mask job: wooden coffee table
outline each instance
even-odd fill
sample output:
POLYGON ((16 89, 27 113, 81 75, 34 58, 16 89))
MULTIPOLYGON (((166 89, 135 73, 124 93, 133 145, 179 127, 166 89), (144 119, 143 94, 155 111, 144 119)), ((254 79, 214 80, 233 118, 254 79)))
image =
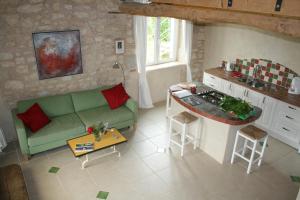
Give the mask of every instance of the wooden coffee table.
POLYGON ((116 153, 118 153, 119 158, 121 156, 120 152, 116 150, 116 145, 120 144, 127 141, 127 140, 117 129, 113 128, 109 130, 108 130, 105 135, 103 135, 100 141, 96 141, 94 136, 93 134, 89 134, 71 139, 66 141, 68 142, 67 143, 76 158, 80 160, 82 165, 82 169, 84 169, 89 161, 95 160, 101 157, 102 157, 116 153), (83 151, 77 152, 75 151, 76 145, 77 144, 84 144, 86 143, 93 143, 94 147, 92 151, 83 151), (108 148, 111 147, 112 151, 101 155, 101 156, 94 158, 91 160, 89 160, 88 155, 89 154, 102 149, 108 148), (82 160, 79 158, 83 156, 85 156, 85 160, 82 160))

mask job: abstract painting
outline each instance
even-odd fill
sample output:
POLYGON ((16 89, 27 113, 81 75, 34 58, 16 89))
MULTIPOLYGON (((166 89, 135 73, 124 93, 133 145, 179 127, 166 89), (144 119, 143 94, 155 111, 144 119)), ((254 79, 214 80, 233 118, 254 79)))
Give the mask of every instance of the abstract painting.
POLYGON ((83 72, 82 67, 81 49, 80 42, 80 34, 79 30, 74 30, 70 31, 66 31, 44 32, 40 32, 32 34, 38 72, 39 78, 40 80, 71 75, 80 74, 83 72))

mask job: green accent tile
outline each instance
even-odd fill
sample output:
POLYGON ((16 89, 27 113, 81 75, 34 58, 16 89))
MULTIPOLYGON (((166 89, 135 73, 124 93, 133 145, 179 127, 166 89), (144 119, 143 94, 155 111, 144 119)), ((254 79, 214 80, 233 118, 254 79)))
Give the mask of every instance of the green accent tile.
POLYGON ((268 82, 272 83, 273 78, 269 78, 268 82))
POLYGON ((298 176, 290 176, 290 177, 293 182, 297 182, 300 183, 300 177, 298 176))
POLYGON ((284 77, 288 77, 288 74, 290 73, 286 72, 284 73, 284 77))
POLYGON ((109 194, 109 192, 101 191, 100 190, 96 197, 97 198, 102 200, 106 200, 109 194))
POLYGON ((270 72, 271 68, 269 67, 267 67, 267 72, 270 72))
POLYGON ((271 67, 273 69, 277 68, 276 67, 275 64, 272 64, 271 67))
POLYGON ((51 167, 48 172, 51 173, 57 173, 58 172, 60 168, 58 167, 51 167))
POLYGON ((292 79, 287 79, 287 82, 290 83, 292 82, 292 79))
POLYGON ((278 75, 273 75, 273 78, 277 80, 278 80, 278 75))
POLYGON ((249 75, 249 71, 245 71, 247 72, 244 74, 249 75))

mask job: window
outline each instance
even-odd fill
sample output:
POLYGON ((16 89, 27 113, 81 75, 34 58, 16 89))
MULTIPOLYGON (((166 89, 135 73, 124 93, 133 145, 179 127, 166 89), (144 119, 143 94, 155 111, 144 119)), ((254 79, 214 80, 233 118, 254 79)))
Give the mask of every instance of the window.
POLYGON ((146 61, 147 65, 152 65, 175 61, 177 56, 178 29, 178 21, 175 19, 163 17, 147 17, 147 57, 146 61))

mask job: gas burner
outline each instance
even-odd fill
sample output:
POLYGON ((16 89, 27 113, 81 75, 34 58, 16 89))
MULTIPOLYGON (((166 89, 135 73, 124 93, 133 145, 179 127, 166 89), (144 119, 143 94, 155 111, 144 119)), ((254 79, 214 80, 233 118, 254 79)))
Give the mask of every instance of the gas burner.
POLYGON ((225 96, 224 94, 217 91, 209 91, 202 93, 196 95, 200 98, 214 105, 219 105, 225 96))
POLYGON ((210 103, 214 105, 219 105, 225 96, 226 95, 222 93, 211 89, 207 90, 208 89, 204 89, 199 92, 199 90, 197 94, 186 97, 184 100, 186 102, 193 106, 199 105, 205 102, 202 101, 204 101, 210 103))

